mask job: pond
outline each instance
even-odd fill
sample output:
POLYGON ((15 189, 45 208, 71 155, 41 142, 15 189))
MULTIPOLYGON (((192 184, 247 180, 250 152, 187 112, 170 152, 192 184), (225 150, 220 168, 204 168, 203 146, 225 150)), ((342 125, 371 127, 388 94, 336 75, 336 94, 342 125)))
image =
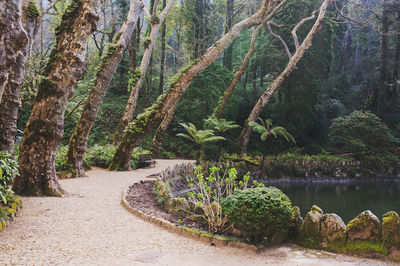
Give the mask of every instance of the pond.
POLYGON ((274 186, 282 190, 291 200, 293 204, 300 207, 303 218, 311 207, 315 204, 319 206, 326 213, 335 213, 341 217, 346 224, 364 210, 370 210, 382 221, 382 215, 391 210, 400 213, 400 180, 387 180, 383 181, 371 180, 365 180, 362 182, 355 182, 350 180, 337 182, 329 182, 331 181, 320 182, 322 180, 310 180, 319 182, 311 182, 293 182, 287 183, 277 182, 268 182, 266 186, 274 186))

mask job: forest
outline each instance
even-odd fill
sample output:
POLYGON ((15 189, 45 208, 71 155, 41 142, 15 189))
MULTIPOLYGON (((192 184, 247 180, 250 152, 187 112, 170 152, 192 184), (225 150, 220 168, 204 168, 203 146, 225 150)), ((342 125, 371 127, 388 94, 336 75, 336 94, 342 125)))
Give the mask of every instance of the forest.
POLYGON ((12 264, 85 264, 130 265, 138 261, 178 265, 187 264, 188 254, 195 256, 199 265, 236 263, 259 264, 267 259, 285 264, 348 262, 369 263, 366 258, 400 261, 400 105, 400 0, 0 0, 0 261, 12 264), (166 235, 164 230, 203 242, 203 246, 166 235), (275 244, 284 245, 276 258, 264 250, 275 244), (231 247, 258 252, 248 256, 231 251, 231 247), (324 251, 361 256, 357 259, 337 256, 324 251), (137 223, 139 218, 163 228, 159 231, 143 222, 137 223), (10 225, 10 233, 1 231, 17 217, 19 222, 10 225), (210 252, 207 246, 219 247, 210 252))
POLYGON ((398 99, 400 52, 400 3, 394 0, 345 0, 327 1, 313 0, 250 1, 168 0, 143 2, 139 0, 24 0, 2 3, 1 18, 0 149, 18 159, 20 169, 12 188, 21 195, 63 195, 63 190, 58 184, 57 172, 66 171, 73 176, 83 176, 91 164, 114 170, 136 169, 139 155, 149 153, 154 158, 193 158, 199 161, 214 161, 243 158, 264 165, 264 158, 286 154, 296 156, 313 155, 366 157, 370 160, 397 162, 400 131, 399 103, 398 99))

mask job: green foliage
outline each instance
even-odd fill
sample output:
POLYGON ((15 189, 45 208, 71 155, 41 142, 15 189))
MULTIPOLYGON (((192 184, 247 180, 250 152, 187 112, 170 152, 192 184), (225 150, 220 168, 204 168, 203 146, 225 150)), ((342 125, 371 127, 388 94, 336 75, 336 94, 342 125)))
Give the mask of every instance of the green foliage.
POLYGON ((227 131, 237 128, 239 128, 241 127, 234 122, 236 121, 226 121, 228 120, 222 118, 220 119, 219 119, 214 116, 209 116, 208 118, 204 120, 204 123, 206 127, 212 129, 220 135, 220 136, 227 131))
POLYGON ((32 20, 36 20, 37 19, 41 16, 41 12, 39 10, 35 1, 29 1, 28 6, 26 7, 24 7, 24 11, 27 13, 27 17, 32 20))
POLYGON ((13 192, 8 186, 13 180, 14 175, 19 173, 18 172, 18 165, 17 161, 15 161, 9 153, 5 152, 0 152, 0 198, 3 204, 8 204, 8 203, 13 197, 13 192))
POLYGON ((266 141, 269 136, 272 136, 276 138, 281 135, 287 142, 291 142, 295 143, 295 141, 292 135, 288 132, 287 132, 285 128, 277 126, 271 128, 272 124, 272 120, 270 119, 265 120, 265 122, 260 118, 259 117, 260 123, 259 125, 257 122, 251 121, 249 122, 249 126, 253 127, 254 131, 255 131, 261 134, 260 138, 262 141, 266 141))
POLYGON ((398 141, 392 136, 387 126, 382 122, 380 118, 370 112, 354 111, 349 116, 341 117, 334 119, 329 131, 329 136, 331 143, 336 150, 341 152, 362 153, 367 152, 378 153, 394 151, 395 147, 398 145, 398 141))
POLYGON ((200 159, 200 153, 201 147, 204 143, 208 142, 212 142, 216 141, 225 140, 225 138, 221 136, 215 136, 213 130, 197 130, 195 126, 191 122, 187 125, 183 123, 179 124, 186 130, 188 134, 180 133, 177 134, 177 136, 185 138, 189 140, 194 143, 198 150, 198 155, 196 159, 197 159, 198 162, 200 159))
POLYGON ((212 233, 223 233, 227 228, 227 216, 223 214, 220 203, 223 198, 232 194, 236 189, 246 189, 250 177, 247 175, 243 177, 243 180, 238 180, 236 168, 226 168, 220 175, 221 169, 217 167, 211 167, 209 170, 209 175, 205 177, 202 171, 202 166, 195 166, 195 176, 187 178, 187 181, 192 191, 187 193, 188 202, 202 209, 205 215, 205 218, 208 224, 208 231, 212 233))
POLYGON ((260 241, 265 237, 271 237, 275 235, 283 234, 287 233, 292 213, 292 208, 290 199, 278 189, 273 187, 258 187, 245 190, 237 190, 231 195, 220 201, 224 212, 228 217, 230 222, 237 228, 248 235, 252 241, 260 241))

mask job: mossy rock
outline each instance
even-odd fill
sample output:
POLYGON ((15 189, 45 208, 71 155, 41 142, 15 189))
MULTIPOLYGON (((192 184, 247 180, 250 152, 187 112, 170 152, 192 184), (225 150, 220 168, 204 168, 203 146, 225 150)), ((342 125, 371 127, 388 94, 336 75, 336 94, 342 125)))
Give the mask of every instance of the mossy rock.
POLYGON ((335 214, 331 213, 330 214, 326 214, 322 216, 321 223, 321 246, 323 247, 327 247, 328 245, 333 243, 337 246, 341 246, 345 245, 346 241, 346 226, 342 219, 342 218, 335 214))
POLYGON ((383 215, 382 222, 382 238, 383 244, 386 248, 390 249, 393 247, 398 250, 400 251, 400 219, 399 214, 393 211, 390 211, 383 215))
POLYGON ((367 210, 358 215, 357 217, 350 221, 346 227, 346 231, 347 233, 349 242, 366 241, 380 243, 381 239, 381 225, 379 220, 371 211, 367 210))
POLYGON ((294 206, 292 209, 292 215, 291 220, 289 225, 289 229, 288 233, 290 237, 295 238, 298 234, 300 230, 302 224, 304 220, 303 219, 301 216, 301 212, 299 207, 298 206, 294 206))
POLYGON ((318 206, 314 205, 307 214, 301 226, 297 239, 298 244, 303 246, 310 247, 319 247, 321 240, 321 234, 320 229, 321 221, 323 214, 323 212, 318 206))

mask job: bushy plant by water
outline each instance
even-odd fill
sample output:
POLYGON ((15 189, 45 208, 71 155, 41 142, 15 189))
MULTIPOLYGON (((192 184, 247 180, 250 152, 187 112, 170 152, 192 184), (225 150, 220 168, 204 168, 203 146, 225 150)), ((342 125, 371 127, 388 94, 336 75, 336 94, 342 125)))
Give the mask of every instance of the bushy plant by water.
MULTIPOLYGON (((189 203, 201 209, 204 213, 204 217, 208 225, 208 231, 212 233, 223 233, 228 227, 227 220, 228 222, 228 217, 224 214, 220 205, 221 200, 225 197, 232 195, 234 191, 247 188, 250 177, 249 175, 245 175, 241 181, 238 177, 236 169, 227 167, 221 174, 221 168, 217 167, 211 167, 209 170, 209 175, 205 177, 201 166, 195 166, 195 175, 187 178, 187 181, 192 191, 187 193, 187 199, 189 203)), ((253 185, 257 185, 256 181, 253 185)))
POLYGON ((273 187, 257 187, 244 190, 237 190, 231 195, 221 200, 221 204, 224 214, 228 216, 229 221, 238 229, 245 233, 252 241, 261 241, 265 237, 271 237, 275 235, 286 234, 288 229, 292 214, 292 207, 291 202, 287 196, 278 189, 273 187))
POLYGON ((329 130, 329 136, 331 144, 337 151, 342 152, 358 153, 358 154, 367 152, 378 153, 392 151, 399 145, 399 142, 392 136, 390 131, 386 124, 382 122, 380 118, 370 112, 354 111, 348 116, 337 118, 333 120, 329 130))

